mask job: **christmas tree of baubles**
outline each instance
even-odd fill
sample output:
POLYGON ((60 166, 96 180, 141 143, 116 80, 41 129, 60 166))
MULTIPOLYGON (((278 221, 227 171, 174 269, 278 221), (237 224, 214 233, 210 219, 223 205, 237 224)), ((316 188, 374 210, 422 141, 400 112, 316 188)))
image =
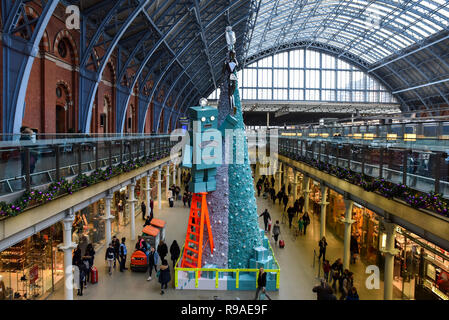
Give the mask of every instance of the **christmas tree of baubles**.
MULTIPOLYGON (((233 95, 236 112, 233 116, 238 120, 231 146, 232 152, 226 149, 225 140, 223 138, 223 163, 217 170, 216 180, 217 184, 216 191, 210 192, 207 196, 207 200, 215 248, 211 254, 207 241, 207 234, 204 240, 207 249, 203 250, 203 265, 215 265, 219 268, 248 268, 250 260, 253 256, 253 248, 262 246, 262 236, 259 230, 257 207, 249 158, 239 91, 237 84, 233 95), (232 159, 228 156, 232 154, 232 159)), ((218 120, 219 127, 228 114, 233 114, 228 93, 229 83, 229 77, 225 76, 221 88, 218 108, 219 113, 218 120)))

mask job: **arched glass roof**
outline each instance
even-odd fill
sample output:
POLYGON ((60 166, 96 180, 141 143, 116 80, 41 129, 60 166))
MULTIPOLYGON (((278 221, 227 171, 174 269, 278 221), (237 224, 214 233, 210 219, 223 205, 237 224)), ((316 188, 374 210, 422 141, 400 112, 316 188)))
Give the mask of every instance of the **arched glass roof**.
POLYGON ((260 0, 258 14, 252 16, 254 27, 246 56, 252 56, 259 52, 273 48, 278 48, 287 43, 300 42, 320 43, 338 48, 342 55, 346 53, 355 55, 371 64, 397 53, 403 49, 419 42, 449 27, 449 1, 443 0, 386 0, 366 1, 362 0, 346 1, 322 0, 309 1, 297 0, 260 0))

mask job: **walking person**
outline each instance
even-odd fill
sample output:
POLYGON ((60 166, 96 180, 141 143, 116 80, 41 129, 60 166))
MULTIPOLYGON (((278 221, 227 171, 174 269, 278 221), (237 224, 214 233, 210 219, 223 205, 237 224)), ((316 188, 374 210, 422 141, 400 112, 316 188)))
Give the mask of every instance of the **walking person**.
POLYGON ((146 206, 144 202, 142 200, 141 204, 142 218, 144 220, 145 220, 146 210, 146 206))
POLYGON ((275 245, 277 245, 278 239, 281 232, 280 231, 280 227, 278 219, 273 227, 273 237, 275 241, 275 245))
POLYGON ((357 292, 357 289, 354 287, 353 286, 346 297, 346 300, 359 300, 359 296, 357 292))
POLYGON ((145 227, 149 225, 151 225, 151 224, 152 217, 151 216, 147 216, 144 224, 143 227, 145 227))
POLYGON ((78 289, 77 295, 79 296, 83 296, 83 289, 85 285, 86 280, 87 268, 83 261, 82 261, 77 265, 79 270, 78 289))
POLYGON ((287 211, 289 223, 289 226, 290 230, 292 226, 292 222, 295 214, 295 210, 294 207, 289 207, 287 211))
POLYGON ((150 216, 153 217, 154 202, 153 199, 150 199, 150 204, 149 202, 150 210, 150 216))
POLYGON ((113 242, 109 243, 109 246, 106 251, 105 255, 105 259, 107 263, 108 267, 108 271, 109 275, 111 275, 113 266, 115 263, 115 251, 112 243, 113 242))
POLYGON ((260 194, 262 190, 262 183, 259 183, 258 181, 256 188, 257 186, 257 194, 259 198, 260 196, 260 194))
POLYGON ((354 235, 351 235, 350 244, 350 250, 351 256, 350 263, 353 264, 356 262, 356 258, 359 253, 359 247, 357 239, 354 235))
POLYGON ((298 200, 299 209, 299 213, 302 213, 305 201, 304 197, 302 195, 298 200))
POLYGON ((279 202, 279 205, 281 205, 281 202, 283 198, 283 195, 282 191, 279 191, 277 194, 277 198, 279 202))
POLYGON ((182 199, 183 203, 183 205, 185 208, 188 200, 188 196, 187 192, 184 192, 182 199))
POLYGON ((275 179, 272 175, 271 180, 271 185, 273 189, 275 184, 275 179))
POLYGON ((302 234, 303 232, 304 222, 302 218, 302 217, 298 219, 298 228, 299 234, 302 234))
POLYGON ((164 293, 164 286, 166 290, 168 287, 168 283, 171 279, 170 271, 168 263, 165 259, 162 259, 162 264, 160 267, 159 281, 161 284, 161 293, 159 294, 163 295, 164 293))
POLYGON ((262 266, 259 270, 259 272, 257 280, 257 286, 255 298, 254 300, 259 300, 259 297, 262 292, 263 292, 266 297, 270 300, 272 300, 271 299, 266 292, 266 284, 267 278, 266 280, 267 274, 266 272, 265 272, 263 267, 262 266))
POLYGON ((192 193, 190 192, 188 192, 188 197, 187 200, 189 209, 191 206, 192 197, 192 193))
POLYGON ((114 266, 113 264, 114 270, 116 267, 116 261, 118 261, 120 267, 120 243, 119 239, 115 236, 113 236, 112 242, 114 250, 115 257, 114 260, 114 266))
POLYGON ((165 260, 165 256, 166 256, 168 252, 168 248, 164 241, 162 240, 161 240, 157 248, 157 252, 161 260, 161 261, 165 260))
POLYGON ((126 238, 124 237, 122 238, 122 242, 120 245, 120 272, 123 272, 123 270, 129 270, 126 267, 127 249, 125 244, 126 238))
POLYGON ((353 286, 353 273, 348 270, 345 270, 345 276, 343 279, 341 294, 342 293, 340 300, 345 300, 351 290, 353 286))
POLYGON ((285 193, 283 193, 283 198, 282 198, 284 206, 284 212, 286 212, 287 207, 289 200, 289 198, 287 194, 285 193))
POLYGON ((170 247, 171 261, 172 259, 173 265, 173 269, 175 268, 177 259, 179 258, 180 252, 180 248, 176 240, 174 240, 170 247))
POLYGON ((276 196, 275 189, 274 188, 270 188, 270 195, 273 202, 273 206, 274 205, 276 200, 276 196))
POLYGON ((341 277, 343 273, 343 265, 340 257, 331 265, 332 276, 333 284, 332 282, 332 287, 334 290, 335 291, 337 290, 336 285, 338 281, 339 283, 341 277))
POLYGON ((149 271, 149 276, 146 281, 150 281, 152 278, 152 271, 154 267, 154 269, 157 275, 157 272, 158 254, 156 251, 154 247, 152 246, 149 253, 148 257, 149 271))
POLYGON ((268 223, 271 218, 271 217, 267 209, 265 209, 265 210, 259 217, 263 216, 265 231, 266 232, 268 232, 268 223))
POLYGON ((323 258, 323 262, 325 259, 326 249, 327 245, 328 245, 325 237, 323 236, 321 240, 319 242, 319 259, 318 257, 319 261, 322 256, 323 258))
POLYGON ((323 263, 323 268, 324 278, 328 284, 330 280, 329 279, 329 275, 331 270, 331 266, 328 260, 326 260, 322 259, 324 260, 323 263))
POLYGON ((310 223, 310 218, 308 214, 308 212, 305 212, 302 218, 303 219, 304 231, 304 235, 306 235, 306 231, 307 227, 310 223))

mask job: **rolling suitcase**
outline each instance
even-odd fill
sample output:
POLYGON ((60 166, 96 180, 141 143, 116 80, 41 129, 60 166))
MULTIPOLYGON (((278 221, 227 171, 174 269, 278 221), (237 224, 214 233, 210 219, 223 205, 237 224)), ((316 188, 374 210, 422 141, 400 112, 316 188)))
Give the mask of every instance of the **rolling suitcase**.
POLYGON ((271 230, 271 220, 268 224, 268 232, 272 231, 271 230))
POLYGON ((91 272, 91 282, 92 284, 96 284, 98 281, 98 271, 96 267, 92 267, 91 272))
POLYGON ((280 248, 284 248, 285 246, 285 241, 283 240, 279 240, 279 246, 280 248))

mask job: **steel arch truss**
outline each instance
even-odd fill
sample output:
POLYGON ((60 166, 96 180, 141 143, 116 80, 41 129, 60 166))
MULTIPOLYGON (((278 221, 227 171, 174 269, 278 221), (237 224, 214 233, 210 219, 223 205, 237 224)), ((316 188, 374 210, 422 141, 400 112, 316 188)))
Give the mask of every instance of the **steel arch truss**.
POLYGON ((2 20, 3 24, 2 33, 3 59, 3 134, 15 134, 19 133, 25 108, 25 98, 30 74, 33 63, 39 49, 39 44, 43 36, 46 27, 59 1, 57 0, 44 0, 38 1, 41 7, 39 8, 40 12, 36 12, 36 8, 30 4, 33 1, 21 0, 2 0, 2 20))

